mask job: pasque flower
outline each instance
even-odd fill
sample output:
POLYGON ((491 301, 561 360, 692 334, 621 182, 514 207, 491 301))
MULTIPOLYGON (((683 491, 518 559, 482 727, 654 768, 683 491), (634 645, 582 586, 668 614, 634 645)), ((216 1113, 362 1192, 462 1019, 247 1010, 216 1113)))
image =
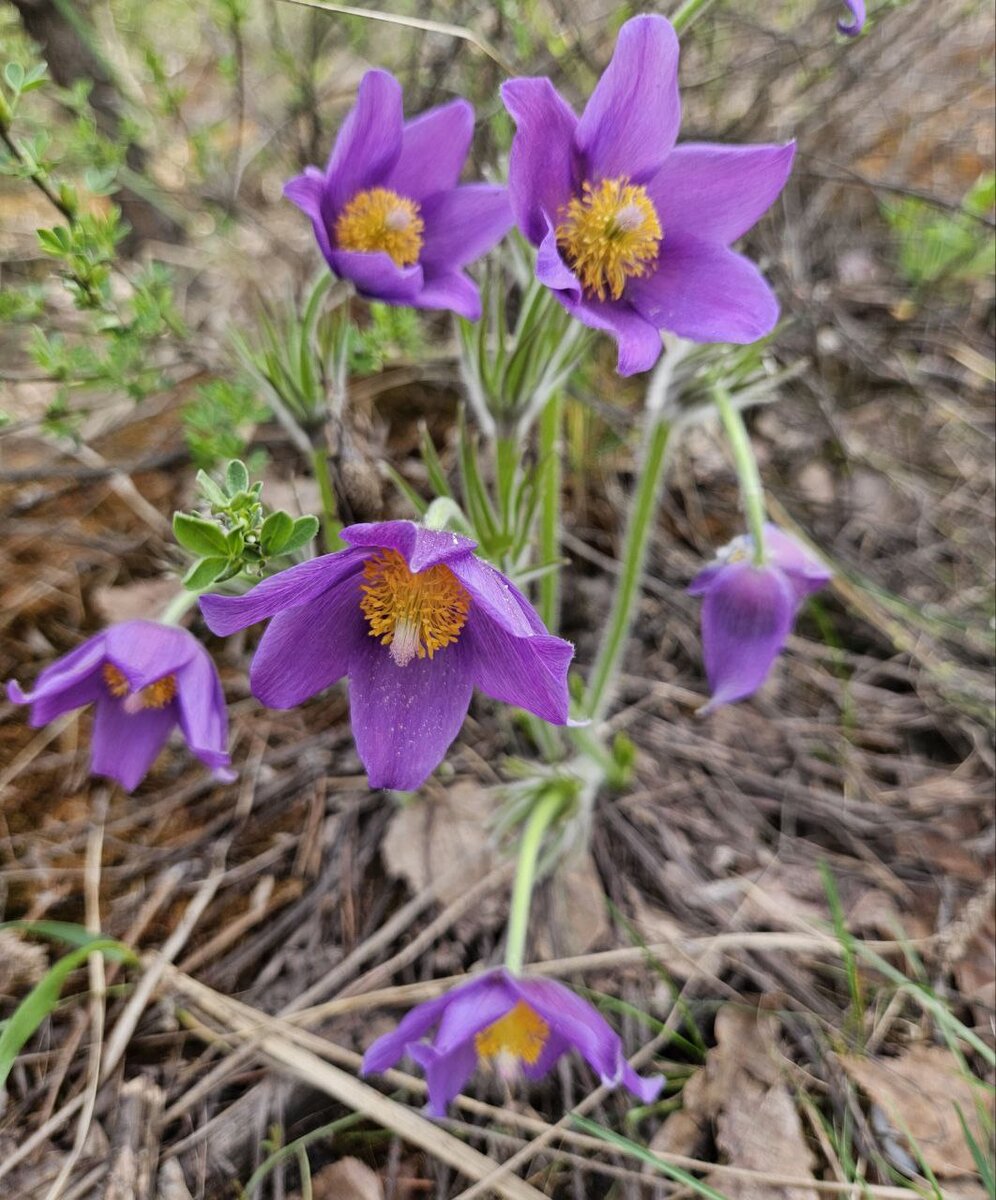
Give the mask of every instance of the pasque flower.
POLYGON ((677 35, 665 17, 644 14, 622 26, 614 54, 579 119, 547 78, 516 78, 502 85, 503 100, 517 126, 509 163, 509 191, 516 220, 524 235, 538 248, 536 276, 584 324, 609 332, 618 342, 621 375, 649 369, 661 354, 661 329, 698 342, 750 342, 770 332, 778 317, 777 299, 754 265, 728 247, 759 220, 782 190, 793 160, 794 144, 742 146, 691 143, 675 147, 680 118, 677 35))
POLYGON ((457 185, 469 149, 474 123, 473 107, 460 98, 404 123, 401 85, 387 72, 375 69, 363 75, 355 106, 344 121, 324 172, 312 166, 286 184, 283 193, 311 218, 320 249, 335 275, 352 281, 362 295, 388 303, 430 309, 449 309, 473 321, 481 315, 480 292, 462 268, 489 251, 513 224, 506 188, 485 184, 457 185))
POLYGON ((800 606, 809 595, 823 587, 831 577, 830 572, 797 541, 770 523, 764 525, 764 564, 755 564, 751 535, 741 535, 718 553, 717 560, 697 575, 688 588, 690 594, 703 596, 701 626, 705 668, 712 695, 706 711, 751 695, 760 687, 789 636, 800 606))
POLYGON ((425 1070, 429 1093, 428 1112, 435 1117, 445 1117, 449 1103, 460 1093, 482 1060, 491 1060, 505 1078, 521 1073, 531 1080, 543 1077, 566 1051, 576 1049, 608 1087, 623 1085, 647 1104, 656 1099, 665 1081, 661 1076, 641 1078, 626 1061, 619 1037, 595 1008, 555 980, 522 978, 501 967, 486 973, 440 997, 418 1005, 404 1017, 397 1027, 374 1042, 363 1057, 362 1074, 385 1072, 407 1054, 425 1070), (422 1040, 436 1029, 431 1041, 422 1040))
POLYGON ((252 663, 250 677, 254 696, 273 708, 290 708, 348 675, 353 732, 372 787, 415 790, 439 763, 461 727, 475 686, 498 700, 522 707, 557 725, 568 720, 567 670, 574 650, 569 643, 549 635, 531 604, 502 573, 474 555, 474 541, 400 520, 348 526, 340 534, 350 548, 294 566, 266 580, 241 597, 204 596, 199 603, 211 630, 223 635, 271 617, 252 663))
POLYGON ((133 620, 108 627, 41 672, 32 691, 24 692, 15 681, 7 682, 7 694, 14 703, 31 705, 30 722, 35 727, 45 725, 61 715, 88 704, 95 705, 91 741, 91 773, 115 779, 129 792, 141 782, 175 726, 179 726, 192 752, 224 781, 232 780, 227 749, 228 725, 224 698, 217 672, 207 652, 192 634, 183 629, 143 620, 133 620))
POLYGON ((848 21, 844 19, 838 21, 838 31, 848 36, 857 36, 863 29, 866 18, 866 7, 865 0, 843 0, 852 15, 852 19, 848 21))

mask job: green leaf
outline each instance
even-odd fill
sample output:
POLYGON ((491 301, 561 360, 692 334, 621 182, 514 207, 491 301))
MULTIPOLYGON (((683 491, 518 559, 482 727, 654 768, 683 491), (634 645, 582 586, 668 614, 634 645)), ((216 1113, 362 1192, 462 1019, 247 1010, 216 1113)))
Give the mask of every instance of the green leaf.
POLYGON ((293 528, 289 538, 282 548, 281 553, 286 554, 294 552, 311 542, 317 534, 319 529, 319 519, 312 515, 305 515, 296 519, 293 524, 293 528))
POLYGON ((229 462, 226 472, 226 489, 230 497, 240 492, 247 491, 249 486, 249 474, 244 463, 237 459, 229 462))
POLYGON ((281 510, 271 512, 265 519, 260 532, 260 543, 263 553, 268 556, 280 554, 290 539, 294 529, 294 519, 287 513, 281 510))
POLYGON ((9 62, 5 65, 4 72, 4 77, 8 85, 15 93, 20 92, 24 79, 24 71, 22 66, 16 62, 9 62))
POLYGON ((43 62, 37 62, 30 68, 25 76, 20 89, 22 93, 34 90, 44 85, 46 81, 47 67, 47 63, 43 62))
POLYGON ((205 557, 193 565, 184 577, 183 582, 184 587, 191 591, 199 592, 204 590, 219 578, 228 569, 229 561, 227 557, 205 557))
POLYGON ((91 935, 91 940, 58 960, 18 1006, 0 1033, 0 1092, 4 1086, 17 1055, 42 1022, 56 1007, 64 984, 71 972, 84 963, 90 953, 101 953, 110 958, 120 961, 134 961, 134 954, 120 942, 100 935, 91 935))
POLYGON ((580 1115, 572 1115, 572 1120, 581 1130, 602 1140, 651 1167, 707 1200, 727 1200, 722 1194, 686 1171, 660 1158, 639 1144, 580 1115))
POLYGON ((227 498, 221 489, 205 471, 199 470, 196 476, 196 481, 204 497, 215 507, 224 508, 227 502, 227 498))
POLYGON ((173 533, 178 543, 186 549, 200 556, 229 555, 229 546, 225 532, 215 523, 193 514, 175 512, 173 518, 173 533))

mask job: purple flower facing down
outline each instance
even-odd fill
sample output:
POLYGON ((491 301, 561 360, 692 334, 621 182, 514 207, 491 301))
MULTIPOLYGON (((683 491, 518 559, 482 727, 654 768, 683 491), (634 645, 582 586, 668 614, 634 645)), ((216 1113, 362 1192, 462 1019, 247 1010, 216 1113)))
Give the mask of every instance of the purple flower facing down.
POLYGON ((480 294, 462 268, 489 251, 511 227, 513 220, 505 187, 482 184, 457 185, 469 149, 474 123, 473 107, 460 98, 404 122, 400 84, 387 72, 372 69, 360 82, 356 104, 343 123, 325 171, 310 166, 284 186, 284 194, 311 219, 320 249, 335 275, 352 281, 362 295, 391 304, 430 309, 449 309, 472 321, 480 318, 480 294))
POLYGON ((526 709, 556 725, 568 720, 567 670, 574 651, 570 644, 549 634, 532 606, 504 575, 472 553, 476 543, 456 534, 430 530, 405 520, 348 526, 341 535, 350 548, 294 566, 266 580, 242 597, 204 596, 199 603, 211 630, 222 635, 272 617, 252 662, 250 677, 254 696, 273 708, 291 708, 348 675, 353 732, 372 787, 415 790, 439 763, 461 728, 475 686, 494 698, 526 709))
POLYGON ((543 1077, 566 1051, 577 1050, 607 1087, 624 1086, 646 1104, 655 1100, 664 1084, 663 1077, 642 1078, 627 1063, 619 1037, 595 1008, 556 980, 521 978, 502 968, 488 972, 444 995, 419 1005, 404 1017, 396 1029, 380 1037, 364 1054, 362 1075, 390 1070, 406 1053, 425 1070, 428 1087, 428 1111, 433 1117, 445 1117, 449 1103, 460 1093, 482 1060, 490 1060, 507 1079, 521 1072, 531 1080, 543 1077), (435 1029, 431 1042, 423 1040, 435 1029))
POLYGON ((794 539, 770 523, 764 526, 765 565, 753 564, 753 538, 742 534, 717 554, 717 561, 700 572, 687 588, 691 594, 703 596, 701 627, 706 672, 712 696, 703 713, 749 696, 760 687, 789 636, 800 606, 807 597, 824 586, 831 577, 829 570, 794 539))
POLYGON ((839 20, 837 27, 840 33, 852 37, 857 36, 863 29, 866 19, 866 9, 865 0, 843 0, 852 15, 852 19, 848 21, 844 19, 839 20))
POLYGON ((771 331, 778 317, 777 299, 754 265, 728 247, 756 223, 782 190, 791 166, 795 145, 675 145, 680 119, 677 36, 665 17, 644 14, 622 26, 614 54, 579 119, 546 78, 516 78, 502 85, 503 100, 517 127, 509 163, 510 197, 517 224, 538 250, 536 273, 564 307, 585 324, 608 332, 617 340, 621 375, 650 369, 660 354, 662 329, 697 342, 751 342, 771 331))
POLYGON ((37 728, 74 709, 93 703, 95 708, 91 750, 91 773, 112 778, 130 792, 142 781, 175 726, 179 725, 192 752, 226 782, 236 777, 228 768, 228 723, 223 692, 211 658, 194 636, 183 629, 141 619, 110 626, 46 668, 39 676, 32 692, 24 692, 13 680, 7 683, 8 698, 16 704, 31 704, 30 723, 37 728))

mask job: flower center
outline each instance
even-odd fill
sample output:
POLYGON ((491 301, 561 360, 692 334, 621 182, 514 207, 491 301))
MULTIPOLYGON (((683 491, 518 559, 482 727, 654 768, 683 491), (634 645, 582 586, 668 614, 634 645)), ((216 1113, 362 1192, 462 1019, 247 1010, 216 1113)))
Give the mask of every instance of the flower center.
POLYGON ((557 243, 572 269, 578 276, 585 292, 604 301, 609 294, 613 300, 621 298, 626 278, 643 276, 652 270, 658 256, 663 235, 657 212, 644 187, 630 184, 624 178, 603 180, 597 187, 584 182, 581 197, 574 197, 561 213, 562 219, 556 229, 557 243))
POLYGON ((509 1012, 475 1036, 475 1048, 479 1057, 497 1059, 499 1063, 511 1060, 532 1065, 536 1063, 548 1039, 550 1031, 547 1023, 525 1002, 519 1001, 509 1012))
POLYGON ((142 689, 136 693, 132 693, 127 679, 119 669, 110 663, 105 663, 102 669, 102 676, 111 695, 124 700, 123 708, 131 714, 144 709, 162 709, 173 700, 177 692, 175 675, 169 674, 142 689))
POLYGON ((335 237, 338 247, 347 251, 384 251, 399 267, 410 266, 417 262, 423 243, 424 222, 419 215, 419 204, 385 188, 373 188, 356 194, 343 209, 335 224, 335 237))
POLYGON ((431 659, 436 651, 457 640, 466 621, 470 605, 470 596, 446 565, 438 564, 418 573, 411 572, 401 554, 393 549, 384 549, 367 560, 364 566, 360 607, 370 626, 370 636, 378 637, 383 645, 389 646, 392 658, 398 666, 405 667, 414 657, 431 659))

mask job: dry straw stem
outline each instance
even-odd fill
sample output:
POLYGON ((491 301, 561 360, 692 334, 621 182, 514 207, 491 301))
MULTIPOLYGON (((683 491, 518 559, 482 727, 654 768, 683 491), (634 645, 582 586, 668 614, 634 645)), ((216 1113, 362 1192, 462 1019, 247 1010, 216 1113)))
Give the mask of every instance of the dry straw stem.
POLYGON ((499 65, 506 74, 513 75, 516 71, 487 40, 464 26, 415 17, 409 17, 373 9, 364 9, 317 0, 285 0, 285 2, 322 11, 392 24, 467 41, 499 65))
MULTIPOLYGON (((362 1056, 315 1035, 293 1027, 286 1019, 274 1018, 228 998, 171 967, 166 970, 166 981, 222 1027, 219 1032, 188 1013, 184 1023, 206 1041, 232 1045, 236 1039, 257 1041, 261 1052, 307 1084, 319 1087, 354 1108, 358 1106, 339 1091, 329 1091, 309 1066, 304 1074, 300 1065, 326 1059, 352 1070, 358 1070, 362 1056)), ((504 1165, 490 1162, 496 1178, 482 1177, 464 1196, 483 1195, 490 1186, 499 1187, 497 1173, 511 1170, 515 1161, 531 1158, 554 1139, 585 1154, 584 1163, 589 1169, 600 1170, 596 1157, 608 1153, 609 1145, 598 1138, 509 1109, 503 1109, 461 1094, 454 1102, 462 1111, 487 1120, 488 1126, 473 1126, 456 1120, 450 1123, 464 1135, 493 1137, 496 1128, 509 1127, 535 1138, 504 1165)), ((716 1173, 760 1187, 803 1188, 834 1195, 855 1192, 855 1185, 842 1180, 821 1181, 713 1163, 678 1154, 659 1152, 655 1156, 671 1165, 693 1171, 716 1173)), ((424 1097, 426 1083, 404 1072, 393 1070, 382 1073, 386 1084, 424 1097)), ((909 1200, 909 1189, 861 1184, 861 1194, 880 1200, 909 1200)), ((583 1108, 604 1097, 608 1089, 600 1088, 586 1099, 583 1108)), ((385 1125, 378 1113, 362 1104, 358 1109, 385 1125)), ((656 1039, 641 1051, 640 1057, 648 1057, 662 1037, 656 1039)), ((374 1092, 378 1100, 404 1112, 409 1111, 374 1092)), ((413 1141, 431 1154, 434 1148, 417 1137, 413 1141)), ((348 1081, 368 1094, 374 1090, 347 1077, 348 1081)), ((612 1152, 627 1155, 626 1148, 612 1144, 612 1152)), ((438 1131, 438 1127, 415 1117, 421 1125, 438 1131)), ((559 1146, 553 1153, 570 1158, 559 1146)), ((176 1145, 168 1151, 172 1155, 181 1151, 176 1145)), ((343 1072, 335 1071, 337 1084, 343 1072)), ((407 1137, 393 1125, 386 1126, 407 1137)))

